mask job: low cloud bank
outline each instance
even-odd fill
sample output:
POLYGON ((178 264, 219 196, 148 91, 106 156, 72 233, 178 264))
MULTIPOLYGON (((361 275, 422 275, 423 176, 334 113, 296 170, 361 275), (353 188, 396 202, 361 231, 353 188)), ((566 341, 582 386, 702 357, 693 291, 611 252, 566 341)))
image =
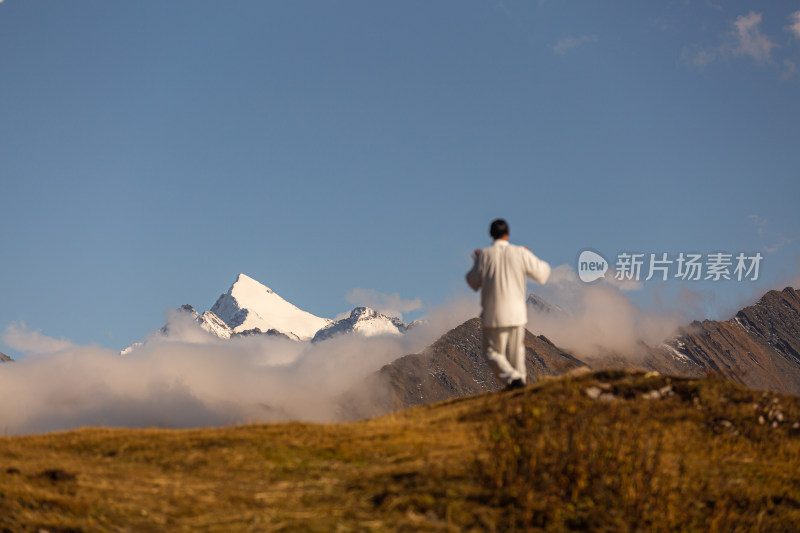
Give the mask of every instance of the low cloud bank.
POLYGON ((183 313, 169 313, 166 334, 153 335, 145 344, 124 357, 104 348, 76 345, 65 339, 52 339, 19 323, 8 327, 2 340, 25 355, 16 362, 0 365, 0 435, 35 433, 89 426, 128 427, 196 427, 267 421, 294 420, 327 422, 339 420, 337 401, 340 395, 383 366, 406 354, 417 352, 451 328, 479 313, 474 301, 459 300, 431 310, 426 321, 402 336, 361 337, 350 334, 314 344, 264 336, 221 340, 203 331, 183 313))

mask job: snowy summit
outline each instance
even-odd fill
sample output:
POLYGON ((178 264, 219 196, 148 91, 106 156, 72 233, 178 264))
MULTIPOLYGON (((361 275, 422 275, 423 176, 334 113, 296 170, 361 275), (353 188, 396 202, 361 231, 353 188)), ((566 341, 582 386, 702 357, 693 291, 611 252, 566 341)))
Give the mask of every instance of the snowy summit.
POLYGON ((330 324, 326 327, 319 330, 313 338, 312 342, 318 342, 344 333, 356 333, 364 337, 387 334, 398 335, 403 333, 408 329, 407 325, 397 318, 384 315, 368 307, 358 307, 353 309, 349 316, 330 324))
POLYGON ((298 308, 284 299, 267 287, 245 274, 239 274, 237 279, 227 292, 220 297, 211 309, 212 313, 230 327, 235 334, 256 330, 263 332, 274 330, 301 340, 311 339, 316 332, 330 324, 331 320, 319 317, 298 308))
MULTIPOLYGON (((218 338, 225 340, 254 335, 265 335, 297 341, 319 341, 343 334, 355 334, 362 337, 381 335, 398 335, 404 333, 420 321, 407 325, 397 318, 387 316, 367 307, 357 307, 346 317, 336 321, 316 316, 295 306, 258 281, 244 274, 240 274, 227 292, 221 295, 211 309, 201 314, 188 304, 183 305, 176 309, 176 318, 185 317, 196 323, 203 330, 218 338)), ((172 326, 168 323, 150 337, 163 339, 169 337, 172 326)), ((126 355, 147 344, 147 340, 134 343, 119 353, 126 355)))

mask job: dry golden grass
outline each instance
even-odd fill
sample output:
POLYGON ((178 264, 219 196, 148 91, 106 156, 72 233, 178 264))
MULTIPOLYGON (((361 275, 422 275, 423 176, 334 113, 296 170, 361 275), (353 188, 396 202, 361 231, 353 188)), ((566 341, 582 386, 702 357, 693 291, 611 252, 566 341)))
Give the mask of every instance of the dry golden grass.
POLYGON ((604 372, 549 381, 520 391, 461 399, 363 422, 336 425, 280 424, 194 430, 129 430, 89 429, 53 434, 0 439, 0 531, 364 531, 508 531, 512 530, 677 531, 797 531, 800 515, 800 423, 800 398, 760 393, 716 379, 690 380, 616 372, 604 372), (667 398, 647 400, 642 396, 671 386, 667 398), (598 386, 607 397, 592 400, 585 391, 598 386))

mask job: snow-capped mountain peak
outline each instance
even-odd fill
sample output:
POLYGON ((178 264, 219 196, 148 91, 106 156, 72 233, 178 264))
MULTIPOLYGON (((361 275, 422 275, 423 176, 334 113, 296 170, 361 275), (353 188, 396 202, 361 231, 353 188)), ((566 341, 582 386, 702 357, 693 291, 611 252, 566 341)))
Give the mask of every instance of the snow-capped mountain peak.
POLYGON ((569 314, 560 307, 545 300, 535 294, 531 293, 527 299, 527 305, 538 312, 554 315, 565 315, 569 314))
POLYGON ((397 318, 384 315, 368 307, 355 307, 347 317, 336 321, 318 331, 311 342, 318 342, 344 333, 355 333, 365 337, 370 336, 388 334, 398 335, 403 333, 408 329, 407 325, 397 318))
POLYGON ((311 339, 317 331, 332 323, 329 319, 319 317, 298 308, 282 298, 269 288, 250 277, 240 273, 228 292, 221 296, 210 310, 235 333, 258 329, 263 332, 275 330, 300 339, 311 339))

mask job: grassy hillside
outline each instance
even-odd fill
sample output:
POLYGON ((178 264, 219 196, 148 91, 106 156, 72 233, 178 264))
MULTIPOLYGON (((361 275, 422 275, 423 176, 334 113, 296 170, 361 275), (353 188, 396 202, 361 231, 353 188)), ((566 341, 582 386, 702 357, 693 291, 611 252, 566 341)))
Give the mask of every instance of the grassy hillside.
POLYGON ((719 379, 691 380, 617 372, 601 372, 546 381, 524 390, 465 398, 359 423, 336 425, 286 424, 198 430, 120 430, 90 429, 40 436, 0 438, 0 531, 507 531, 511 530, 680 531, 794 531, 800 521, 800 398, 749 390, 719 379))

